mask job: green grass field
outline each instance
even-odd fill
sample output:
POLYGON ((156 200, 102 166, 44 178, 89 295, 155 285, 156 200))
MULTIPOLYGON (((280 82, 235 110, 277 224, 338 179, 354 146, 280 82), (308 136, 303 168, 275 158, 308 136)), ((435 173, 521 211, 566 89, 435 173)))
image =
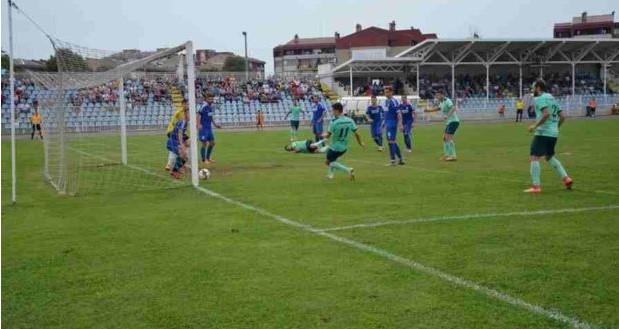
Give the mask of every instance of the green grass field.
MULTIPOLYGON (((353 146, 341 161, 357 169, 357 181, 351 182, 341 173, 332 181, 326 180, 323 156, 285 153, 288 131, 244 132, 218 131, 212 180, 202 183, 203 191, 187 186, 177 187, 158 177, 152 190, 122 189, 122 182, 97 185, 99 189, 73 197, 59 196, 42 178, 42 143, 18 140, 18 204, 10 205, 9 144, 2 142, 2 325, 7 328, 484 328, 619 328, 619 120, 568 120, 558 143, 558 156, 575 181, 574 191, 566 191, 548 165, 543 164, 541 196, 521 193, 528 185, 528 150, 531 137, 522 123, 478 124, 464 122, 456 137, 459 162, 438 162, 442 149, 440 125, 415 127, 415 150, 404 167, 386 167, 388 154, 353 146)), ((142 169, 164 175, 163 136, 130 136, 130 162, 142 169)), ((106 179, 125 178, 132 169, 107 167, 106 179)), ((364 140, 369 144, 367 128, 363 127, 364 140)), ((127 180, 136 187, 147 185, 127 180)))

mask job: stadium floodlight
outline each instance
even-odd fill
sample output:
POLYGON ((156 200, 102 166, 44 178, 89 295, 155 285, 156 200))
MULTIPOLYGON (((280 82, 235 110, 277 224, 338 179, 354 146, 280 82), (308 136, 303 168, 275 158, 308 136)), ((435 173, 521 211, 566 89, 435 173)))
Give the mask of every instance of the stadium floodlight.
MULTIPOLYGON (((195 80, 193 45, 191 41, 147 55, 143 53, 114 52, 91 49, 71 44, 49 36, 55 53, 57 72, 29 72, 37 85, 37 95, 43 120, 45 160, 44 175, 59 192, 69 194, 139 189, 153 189, 179 186, 179 181, 173 179, 163 170, 168 154, 165 143, 165 135, 161 130, 175 112, 182 111, 185 101, 189 108, 189 120, 187 132, 189 144, 188 152, 191 183, 197 187, 199 181, 198 174, 195 80), (162 139, 160 150, 144 150, 139 142, 149 138, 162 139), (156 67, 159 72, 162 65, 172 67, 169 73, 148 72, 150 68, 156 67), (174 69, 184 57, 186 69, 174 69)), ((190 182, 181 180, 180 185, 190 182)))

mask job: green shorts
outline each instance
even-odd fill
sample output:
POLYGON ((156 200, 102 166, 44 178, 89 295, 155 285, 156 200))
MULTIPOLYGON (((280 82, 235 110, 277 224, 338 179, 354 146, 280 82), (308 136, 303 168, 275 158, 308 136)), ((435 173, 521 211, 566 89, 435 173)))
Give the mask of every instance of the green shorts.
POLYGON ((446 126, 445 130, 445 134, 447 134, 454 135, 459 126, 459 122, 451 122, 446 126))
POLYGON ((530 155, 539 157, 543 156, 550 157, 554 156, 555 152, 555 148, 557 141, 557 137, 541 136, 536 135, 533 139, 530 149, 530 155))

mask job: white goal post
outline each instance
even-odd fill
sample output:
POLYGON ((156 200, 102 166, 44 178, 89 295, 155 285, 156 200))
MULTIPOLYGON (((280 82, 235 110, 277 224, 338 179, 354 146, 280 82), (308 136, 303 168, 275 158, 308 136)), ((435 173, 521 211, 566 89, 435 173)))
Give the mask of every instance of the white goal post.
POLYGON ((173 187, 180 184, 152 165, 153 159, 145 159, 145 155, 156 153, 165 161, 164 144, 154 152, 152 148, 140 153, 138 141, 142 137, 136 136, 136 142, 130 143, 131 136, 142 134, 144 127, 152 124, 149 119, 138 128, 128 124, 130 115, 133 122, 144 120, 144 114, 158 116, 157 128, 150 136, 162 136, 161 129, 167 124, 171 113, 180 111, 179 99, 187 103, 189 110, 188 135, 189 147, 188 154, 190 183, 195 186, 199 185, 198 162, 195 69, 192 40, 175 47, 165 49, 137 59, 127 60, 124 53, 95 50, 74 45, 49 37, 54 49, 58 72, 28 72, 37 85, 35 93, 40 104, 43 121, 45 158, 43 171, 46 178, 60 193, 72 195, 83 192, 90 186, 102 191, 113 185, 125 190, 129 188, 150 188, 173 187), (147 73, 147 68, 163 61, 178 61, 180 76, 173 73, 147 73), (171 100, 153 102, 153 89, 162 90, 171 100), (113 142, 113 137, 117 132, 120 139, 113 142), (136 105, 131 102, 136 97, 136 105), (102 92, 104 99, 100 99, 102 92))

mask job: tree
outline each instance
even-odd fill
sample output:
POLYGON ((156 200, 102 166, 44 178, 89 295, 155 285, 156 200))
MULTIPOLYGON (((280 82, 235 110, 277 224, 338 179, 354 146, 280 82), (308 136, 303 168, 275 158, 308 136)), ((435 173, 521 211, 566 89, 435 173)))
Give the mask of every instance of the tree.
POLYGON ((223 70, 223 71, 230 72, 236 72, 245 71, 245 60, 243 57, 237 56, 231 56, 227 58, 226 59, 224 63, 223 70))
POLYGON ((48 71, 52 72, 56 72, 58 71, 56 57, 55 55, 51 55, 49 59, 46 61, 45 66, 45 70, 48 71))
POLYGON ((69 49, 65 48, 58 48, 55 55, 51 55, 49 59, 46 62, 46 71, 58 71, 58 62, 57 58, 60 57, 63 64, 63 69, 67 71, 74 72, 90 71, 85 59, 81 55, 77 54, 69 49))
POLYGON ((8 54, 2 54, 1 59, 1 68, 7 70, 7 71, 9 70, 10 62, 10 56, 9 58, 8 54))

